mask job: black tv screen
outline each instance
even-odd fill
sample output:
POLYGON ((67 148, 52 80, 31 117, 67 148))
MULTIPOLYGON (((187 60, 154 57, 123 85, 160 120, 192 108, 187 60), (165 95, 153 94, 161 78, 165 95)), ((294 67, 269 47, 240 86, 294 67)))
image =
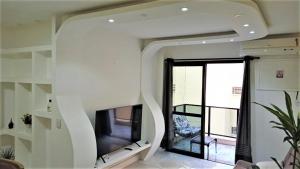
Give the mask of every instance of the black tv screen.
POLYGON ((138 105, 128 106, 96 111, 95 126, 95 133, 97 144, 97 156, 98 158, 104 155, 126 146, 138 141, 141 139, 141 133, 142 111, 142 104, 138 105))

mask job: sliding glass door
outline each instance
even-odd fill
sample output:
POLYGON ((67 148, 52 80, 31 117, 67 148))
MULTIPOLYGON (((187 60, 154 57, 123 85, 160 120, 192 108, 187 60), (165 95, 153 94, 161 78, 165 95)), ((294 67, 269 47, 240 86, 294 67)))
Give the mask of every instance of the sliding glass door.
POLYGON ((234 164, 237 121, 239 113, 240 101, 240 95, 242 83, 243 71, 243 60, 205 60, 201 61, 195 60, 177 60, 169 59, 165 61, 165 71, 165 77, 169 77, 165 81, 164 98, 164 102, 168 109, 164 109, 164 113, 166 122, 166 134, 165 138, 166 148, 169 151, 228 164, 234 164))
POLYGON ((203 65, 199 65, 189 66, 182 64, 177 64, 175 63, 173 67, 172 98, 173 105, 172 114, 172 130, 168 130, 172 132, 171 143, 171 151, 179 152, 185 154, 198 157, 203 158, 204 154, 204 145, 202 144, 204 139, 204 127, 205 111, 203 105, 205 105, 205 99, 203 99, 204 95, 204 90, 203 86, 205 70, 203 65))

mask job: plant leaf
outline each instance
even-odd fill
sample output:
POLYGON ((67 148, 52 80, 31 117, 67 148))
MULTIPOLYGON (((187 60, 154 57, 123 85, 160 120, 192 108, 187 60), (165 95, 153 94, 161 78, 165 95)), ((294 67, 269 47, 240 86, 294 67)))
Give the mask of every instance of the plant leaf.
POLYGON ((289 125, 290 125, 291 129, 295 131, 294 128, 295 130, 296 125, 293 117, 291 117, 284 112, 278 107, 276 105, 270 104, 276 109, 274 110, 278 110, 276 111, 281 115, 285 122, 286 123, 289 125))
POLYGON ((276 158, 272 157, 271 158, 277 165, 280 169, 284 169, 283 168, 279 163, 276 158))
POLYGON ((269 122, 277 125, 282 126, 282 124, 278 122, 274 121, 271 121, 269 122))
POLYGON ((295 128, 294 130, 295 126, 289 121, 291 121, 288 115, 283 112, 280 112, 273 109, 269 107, 256 102, 253 103, 260 105, 261 106, 270 112, 278 118, 282 124, 283 127, 286 128, 291 135, 294 136, 293 132, 294 134, 295 132, 295 128))
POLYGON ((290 117, 293 121, 295 123, 293 112, 292 108, 292 104, 290 96, 286 91, 284 91, 285 95, 286 107, 288 111, 288 113, 290 117))
POLYGON ((284 142, 294 139, 292 137, 286 136, 285 138, 284 136, 283 142, 284 142))

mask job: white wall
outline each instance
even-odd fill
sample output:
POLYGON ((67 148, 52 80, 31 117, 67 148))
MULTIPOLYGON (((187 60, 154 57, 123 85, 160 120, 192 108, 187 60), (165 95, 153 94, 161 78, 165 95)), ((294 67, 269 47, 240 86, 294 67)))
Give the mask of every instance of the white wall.
MULTIPOLYGON (((296 92, 297 88, 300 89, 300 85, 297 78, 300 78, 300 73, 299 69, 300 65, 295 56, 261 56, 261 59, 256 61, 253 67, 255 76, 255 80, 252 84, 256 90, 255 91, 255 95, 252 100, 263 104, 269 106, 272 104, 276 105, 282 109, 282 110, 286 111, 285 100, 283 90, 287 90, 290 95, 292 100, 294 113, 295 117, 297 116, 300 109, 300 105, 296 103, 296 92), (284 70, 284 79, 275 79, 277 69, 284 70), (274 70, 265 74, 266 70, 270 69, 274 70), (287 60, 291 60, 288 64, 287 60)), ((256 105, 252 105, 252 129, 253 159, 255 161, 261 161, 270 160, 271 156, 276 158, 282 161, 290 147, 289 143, 283 143, 283 139, 285 135, 282 131, 275 129, 271 128, 272 124, 269 123, 271 120, 278 121, 275 116, 260 107, 256 105)))
POLYGON ((223 43, 219 44, 215 44, 195 45, 186 46, 166 47, 165 50, 165 56, 169 58, 179 59, 183 59, 187 58, 191 59, 196 58, 230 58, 239 57, 239 49, 240 51, 239 43, 223 43))
POLYGON ((62 32, 57 41, 57 58, 56 81, 56 91, 57 95, 80 95, 83 101, 83 105, 92 123, 94 123, 95 111, 113 107, 130 105, 140 103, 140 70, 141 54, 140 41, 133 37, 123 34, 99 28, 95 28, 89 30, 77 28, 72 29, 70 26, 70 29, 67 28, 62 32))
MULTIPOLYGON (((253 147, 252 145, 253 160, 257 162, 260 161, 269 161, 270 157, 274 157, 279 160, 283 160, 288 151, 290 147, 288 143, 283 143, 283 139, 285 135, 282 131, 272 128, 272 124, 269 123, 271 120, 278 121, 273 115, 265 110, 258 106, 255 106, 252 110, 252 141, 253 147)), ((284 95, 283 91, 261 91, 257 90, 255 94, 255 101, 269 106, 271 102, 284 110, 286 110, 285 106, 284 95)), ((293 101, 294 106, 294 110, 296 110, 295 101, 295 96, 296 96, 295 92, 289 92, 293 101)), ((298 110, 294 112, 296 115, 299 110, 299 107, 298 110)))

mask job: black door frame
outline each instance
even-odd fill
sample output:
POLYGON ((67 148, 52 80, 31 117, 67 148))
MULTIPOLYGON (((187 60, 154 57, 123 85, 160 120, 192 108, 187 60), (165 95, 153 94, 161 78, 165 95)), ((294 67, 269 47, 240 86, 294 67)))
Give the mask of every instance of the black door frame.
MULTIPOLYGON (((200 135, 201 139, 200 150, 200 154, 192 152, 176 149, 172 148, 170 149, 166 149, 167 151, 181 154, 199 158, 204 160, 205 147, 204 149, 205 135, 205 126, 206 106, 206 89, 207 69, 207 64, 216 64, 237 63, 242 63, 244 62, 244 58, 215 58, 211 59, 174 59, 173 67, 176 66, 176 67, 183 66, 201 66, 203 67, 202 76, 202 98, 201 115, 183 114, 189 116, 201 117, 201 133, 200 135)), ((166 135, 169 135, 168 130, 166 130, 166 135)), ((180 115, 181 113, 176 112, 173 114, 178 114, 180 115)), ((173 84, 173 80, 172 82, 166 82, 173 84)), ((169 142, 169 141, 170 140, 166 141, 169 142)), ((165 124, 168 125, 170 124, 165 124)))

